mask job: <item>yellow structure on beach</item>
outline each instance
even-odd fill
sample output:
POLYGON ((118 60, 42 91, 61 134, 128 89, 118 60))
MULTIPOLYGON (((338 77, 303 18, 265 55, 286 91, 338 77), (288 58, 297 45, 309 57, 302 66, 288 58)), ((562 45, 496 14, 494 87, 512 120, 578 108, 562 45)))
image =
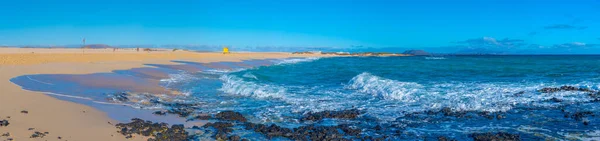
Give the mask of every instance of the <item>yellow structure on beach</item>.
POLYGON ((229 53, 229 48, 225 46, 223 48, 223 54, 229 54, 230 52, 229 53))

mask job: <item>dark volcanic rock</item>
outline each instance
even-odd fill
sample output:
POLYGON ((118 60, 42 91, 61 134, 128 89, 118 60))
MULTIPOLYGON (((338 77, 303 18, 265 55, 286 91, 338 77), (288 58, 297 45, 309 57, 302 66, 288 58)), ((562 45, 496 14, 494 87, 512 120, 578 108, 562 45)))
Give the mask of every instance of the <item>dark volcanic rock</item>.
POLYGON ((235 121, 246 122, 247 120, 242 114, 237 112, 231 111, 223 111, 217 114, 216 114, 215 118, 221 120, 231 121, 235 121))
POLYGON ((213 117, 207 114, 199 114, 195 116, 187 120, 187 121, 198 120, 209 120, 213 118, 213 117))
POLYGON ((545 101, 554 102, 558 102, 556 103, 561 102, 564 100, 560 99, 559 99, 555 97, 552 98, 545 101))
POLYGON ((496 133, 474 133, 470 135, 473 139, 475 141, 520 141, 520 135, 516 134, 512 134, 503 132, 500 132, 496 133))
POLYGON ((165 111, 156 111, 154 112, 153 113, 153 114, 158 115, 165 115, 168 113, 165 111))
POLYGON ((114 94, 113 95, 112 99, 109 99, 116 102, 128 102, 129 100, 129 94, 126 92, 123 92, 114 94))
POLYGON ((408 50, 406 51, 402 54, 407 54, 417 56, 427 56, 431 55, 431 54, 422 50, 408 50))
POLYGON ((182 141, 187 140, 191 138, 185 130, 183 125, 172 125, 169 129, 168 124, 164 123, 154 123, 150 121, 145 121, 137 118, 133 118, 131 123, 120 123, 115 126, 121 130, 117 132, 122 134, 128 138, 132 138, 132 134, 137 134, 145 136, 150 136, 155 137, 147 140, 151 141, 182 141))
POLYGON ((304 117, 300 120, 305 121, 316 121, 321 120, 325 118, 345 119, 354 119, 356 118, 360 115, 360 111, 356 109, 350 109, 352 110, 334 111, 324 111, 313 113, 309 113, 304 115, 304 117))
POLYGON ((448 138, 443 136, 439 136, 437 139, 439 140, 437 141, 458 141, 454 139, 450 139, 448 138))
POLYGON ((300 140, 305 141, 310 140, 317 141, 329 141, 336 140, 341 141, 350 139, 344 137, 351 137, 353 136, 360 139, 360 135, 361 131, 360 129, 356 129, 352 127, 347 125, 331 126, 321 126, 309 125, 291 129, 278 126, 274 124, 270 125, 258 124, 250 123, 246 123, 246 129, 256 131, 254 132, 260 133, 266 136, 270 139, 276 137, 282 137, 287 138, 293 140, 300 140))
POLYGON ((35 130, 34 134, 31 135, 30 138, 42 138, 46 136, 48 134, 50 134, 48 132, 44 132, 44 133, 36 131, 35 130))
POLYGON ((3 126, 8 126, 10 123, 6 120, 1 120, 0 123, 0 127, 3 126))
POLYGON ((538 92, 545 93, 551 93, 563 91, 574 91, 589 92, 593 92, 592 90, 584 88, 579 88, 572 86, 562 86, 558 88, 550 88, 552 87, 543 88, 539 90, 538 91, 538 92))
POLYGON ((584 119, 583 118, 590 116, 595 116, 593 112, 589 111, 585 111, 581 112, 577 112, 569 115, 569 113, 566 114, 565 117, 569 117, 576 120, 576 121, 580 121, 584 119))
POLYGON ((229 139, 231 141, 240 141, 241 139, 241 137, 236 135, 232 135, 234 136, 230 136, 229 139))
POLYGON ((216 122, 214 123, 208 123, 203 126, 205 128, 211 127, 217 130, 217 132, 214 136, 215 139, 219 140, 227 140, 227 134, 228 134, 234 130, 230 127, 233 127, 233 124, 228 122, 216 122))

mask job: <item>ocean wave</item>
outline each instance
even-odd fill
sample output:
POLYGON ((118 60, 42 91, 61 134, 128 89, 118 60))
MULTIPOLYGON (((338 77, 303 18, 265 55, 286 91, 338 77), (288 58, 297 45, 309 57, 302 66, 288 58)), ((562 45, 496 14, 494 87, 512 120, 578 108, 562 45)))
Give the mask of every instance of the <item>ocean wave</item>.
POLYGON ((162 79, 159 81, 165 84, 165 87, 169 87, 170 85, 179 83, 188 82, 196 79, 198 78, 193 75, 188 73, 182 72, 181 73, 173 74, 168 74, 169 78, 163 79, 162 79))
POLYGON ((245 81, 241 78, 231 75, 224 75, 219 78, 224 82, 222 88, 218 89, 228 94, 229 94, 252 97, 259 98, 282 98, 284 94, 288 91, 283 87, 264 84, 259 84, 252 82, 245 81))
POLYGON ((490 83, 466 82, 433 82, 421 84, 413 82, 404 82, 385 78, 377 76, 364 72, 352 78, 345 87, 347 89, 352 89, 358 92, 370 94, 379 99, 386 100, 390 102, 382 101, 376 102, 386 107, 381 109, 371 109, 373 114, 380 114, 395 108, 399 111, 409 112, 421 112, 431 110, 437 110, 447 107, 457 111, 476 111, 499 112, 505 112, 521 105, 525 105, 539 107, 555 107, 570 103, 588 102, 593 100, 583 92, 569 92, 569 91, 550 93, 539 93, 538 90, 547 87, 559 87, 564 85, 568 85, 583 88, 597 88, 594 84, 587 83, 565 84, 525 83, 498 82, 490 83), (559 99, 565 102, 557 103, 548 101, 554 99, 559 99))
POLYGON ((302 62, 311 62, 317 60, 321 59, 319 58, 321 57, 309 57, 307 58, 292 58, 280 60, 275 64, 277 65, 290 64, 294 64, 302 62))
POLYGON ((442 57, 425 57, 426 60, 443 60, 448 58, 442 57))
POLYGON ((411 82, 403 82, 384 78, 376 76, 366 72, 364 72, 352 78, 346 88, 358 90, 359 92, 368 93, 383 99, 392 99, 406 101, 414 101, 412 94, 416 93, 419 89, 423 87, 423 86, 417 83, 411 82))
POLYGON ((248 72, 244 74, 243 77, 248 78, 255 79, 253 80, 258 80, 258 78, 256 76, 249 72, 248 72))

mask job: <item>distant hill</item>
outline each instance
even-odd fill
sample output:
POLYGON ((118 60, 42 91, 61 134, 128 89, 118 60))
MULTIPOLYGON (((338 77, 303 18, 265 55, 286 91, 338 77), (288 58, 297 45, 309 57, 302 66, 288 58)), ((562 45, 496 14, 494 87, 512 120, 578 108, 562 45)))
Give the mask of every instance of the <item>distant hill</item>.
POLYGON ((485 55, 504 54, 508 54, 505 52, 501 51, 493 50, 482 48, 468 48, 456 52, 455 54, 460 55, 485 55))
POLYGON ((431 55, 431 54, 425 51, 421 50, 408 50, 406 51, 402 54, 407 54, 417 56, 427 56, 431 55))
POLYGON ((95 49, 108 48, 112 48, 114 47, 104 44, 89 44, 91 45, 87 45, 82 48, 86 48, 95 49))

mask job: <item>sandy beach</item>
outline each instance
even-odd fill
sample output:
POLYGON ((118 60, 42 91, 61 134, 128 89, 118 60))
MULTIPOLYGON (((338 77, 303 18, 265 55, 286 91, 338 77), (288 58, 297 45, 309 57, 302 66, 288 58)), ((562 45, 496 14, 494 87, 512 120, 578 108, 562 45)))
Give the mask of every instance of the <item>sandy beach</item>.
MULTIPOLYGON (((145 67, 144 64, 177 64, 171 60, 178 60, 196 62, 239 61, 249 59, 284 58, 293 57, 321 57, 325 55, 317 54, 266 53, 238 53, 226 54, 210 52, 199 52, 165 50, 151 51, 137 51, 133 49, 121 49, 117 50, 109 49, 54 49, 32 48, 0 48, 0 120, 6 120, 10 122, 9 126, 0 127, 0 134, 10 133, 10 137, 0 137, 0 141, 10 138, 17 140, 33 140, 29 137, 36 131, 50 133, 42 138, 36 138, 36 140, 104 141, 111 140, 125 140, 124 136, 118 133, 114 125, 116 121, 108 118, 106 114, 88 106, 60 100, 42 93, 24 90, 8 80, 21 75, 34 74, 86 74, 104 72, 110 72, 114 70, 127 69, 145 67)), ((145 140, 142 136, 127 140, 145 140)))

